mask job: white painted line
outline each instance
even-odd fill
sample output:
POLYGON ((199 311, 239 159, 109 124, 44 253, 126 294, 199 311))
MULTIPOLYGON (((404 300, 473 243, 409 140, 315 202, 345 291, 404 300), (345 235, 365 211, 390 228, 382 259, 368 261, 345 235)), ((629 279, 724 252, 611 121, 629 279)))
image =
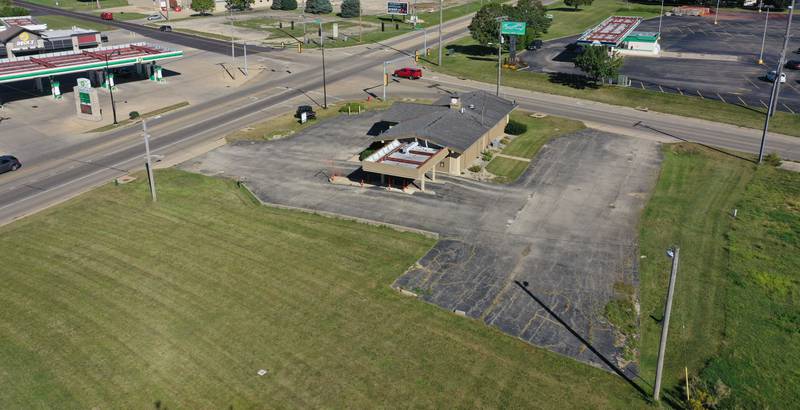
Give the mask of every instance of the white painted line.
POLYGON ((761 100, 759 98, 759 102, 765 107, 763 108, 768 108, 767 104, 766 104, 761 100))
POLYGON ((719 97, 722 102, 727 103, 727 101, 718 93, 715 94, 719 97))
POLYGON ((684 94, 680 88, 677 88, 678 92, 682 95, 684 95, 684 94))
POLYGON ((663 94, 664 92, 664 91, 662 87, 660 86, 662 85, 658 85, 658 87, 663 94))
POLYGON ((758 85, 748 78, 744 77, 745 79, 757 89, 761 89, 760 88, 758 85))
POLYGON ((746 102, 742 99, 740 98, 742 97, 738 96, 737 97, 741 103, 745 106, 747 106, 746 102))
POLYGON ((704 97, 700 92, 699 90, 696 90, 697 94, 699 95, 701 99, 704 99, 704 97))
POLYGON ((787 109, 787 110, 793 114, 795 114, 795 112, 789 107, 784 103, 781 104, 787 109))
POLYGON ((643 90, 645 89, 644 85, 640 80, 640 85, 643 90))

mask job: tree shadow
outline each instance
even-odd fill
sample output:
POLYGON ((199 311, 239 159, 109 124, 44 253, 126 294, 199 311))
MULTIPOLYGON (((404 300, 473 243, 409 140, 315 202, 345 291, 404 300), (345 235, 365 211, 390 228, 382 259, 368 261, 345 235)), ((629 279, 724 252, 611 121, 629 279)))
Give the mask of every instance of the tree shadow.
POLYGON ((469 45, 458 45, 453 44, 445 46, 445 49, 450 53, 457 53, 466 55, 471 56, 486 56, 495 54, 496 50, 495 48, 485 46, 477 44, 469 45))
POLYGON ((570 12, 576 12, 581 11, 580 9, 576 9, 573 7, 556 7, 552 8, 547 8, 547 11, 551 11, 570 12))
POLYGON ((565 85, 575 89, 596 89, 600 87, 597 84, 584 75, 563 73, 549 73, 549 81, 552 83, 565 85))

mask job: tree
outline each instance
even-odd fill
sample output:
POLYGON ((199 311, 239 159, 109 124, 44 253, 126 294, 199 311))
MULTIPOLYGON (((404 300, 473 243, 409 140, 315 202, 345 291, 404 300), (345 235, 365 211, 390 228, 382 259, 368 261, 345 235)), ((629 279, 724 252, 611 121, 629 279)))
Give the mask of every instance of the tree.
POLYGON ((226 8, 229 10, 245 10, 250 9, 255 0, 226 0, 226 8))
POLYGON ((296 10, 298 7, 297 0, 280 0, 282 6, 281 10, 296 10))
POLYGON ((568 6, 573 7, 577 10, 579 9, 579 6, 583 5, 587 5, 587 6, 592 4, 593 0, 564 0, 564 4, 568 6))
POLYGON ((272 4, 270 8, 274 10, 282 10, 282 0, 273 0, 272 4))
POLYGON ((202 15, 210 12, 214 10, 215 6, 215 0, 192 0, 190 5, 190 9, 197 12, 202 15))
POLYGON ((315 14, 326 14, 332 12, 332 6, 329 0, 307 0, 305 10, 305 12, 315 14))
MULTIPOLYGON (((521 21, 526 23, 526 34, 518 39, 517 46, 524 47, 547 31, 552 21, 546 17, 546 9, 539 0, 519 0, 516 6, 504 5, 497 3, 490 3, 485 5, 476 13, 469 27, 472 38, 484 45, 498 42, 500 22, 496 21, 498 17, 505 16, 511 21, 521 21)), ((509 44, 509 36, 505 36, 505 43, 509 44)))
POLYGON ((341 7, 341 17, 347 18, 358 17, 360 13, 360 0, 343 0, 341 7))
POLYGON ((605 46, 587 46, 584 50, 576 59, 574 64, 591 78, 593 81, 601 83, 604 79, 616 77, 618 75, 623 63, 623 59, 617 52, 609 53, 605 46))

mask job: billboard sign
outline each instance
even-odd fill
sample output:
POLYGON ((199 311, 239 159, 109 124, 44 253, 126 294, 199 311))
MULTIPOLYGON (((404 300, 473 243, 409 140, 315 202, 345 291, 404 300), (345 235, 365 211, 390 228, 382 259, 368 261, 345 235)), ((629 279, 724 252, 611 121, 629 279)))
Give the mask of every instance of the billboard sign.
POLYGON ((397 15, 408 15, 408 2, 388 2, 387 6, 388 14, 397 15))
POLYGON ((526 27, 526 22, 515 22, 505 21, 501 23, 501 34, 508 35, 521 35, 519 36, 525 35, 526 27))

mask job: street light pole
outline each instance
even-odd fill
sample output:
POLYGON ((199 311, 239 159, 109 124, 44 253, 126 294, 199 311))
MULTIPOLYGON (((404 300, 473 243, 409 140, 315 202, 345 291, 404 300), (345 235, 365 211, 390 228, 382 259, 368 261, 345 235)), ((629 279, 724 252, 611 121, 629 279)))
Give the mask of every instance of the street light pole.
POLYGON ((143 120, 142 123, 143 134, 145 146, 146 154, 146 165, 148 178, 152 201, 156 203, 157 198, 151 158, 149 144, 149 134, 147 133, 146 120, 143 120))
POLYGON ((717 17, 718 17, 719 8, 720 0, 717 0, 716 9, 715 14, 714 25, 717 25, 718 23, 717 17))
POLYGON ((501 73, 501 62, 502 50, 503 38, 502 34, 503 33, 499 34, 498 49, 498 65, 497 78, 496 95, 498 96, 500 95, 501 73))
POLYGON ((663 13, 664 4, 664 0, 661 1, 661 6, 659 18, 658 33, 660 38, 661 33, 662 21, 662 20, 664 12, 663 13))
POLYGON ((438 65, 442 67, 442 46, 443 48, 442 39, 442 28, 443 10, 442 12, 443 4, 443 0, 439 0, 439 15, 438 38, 438 65))
POLYGON ((662 321, 662 329, 657 362, 656 377, 653 397, 656 402, 660 399, 660 394, 664 357, 666 347, 669 325, 671 311, 679 259, 679 248, 675 247, 672 251, 672 264, 665 310, 664 317, 662 321))
POLYGON ((320 18, 319 22, 320 32, 319 30, 320 38, 320 44, 322 56, 323 85, 323 98, 324 96, 323 105, 323 109, 327 109, 327 101, 326 80, 325 57, 324 41, 324 37, 322 29, 322 22, 320 18))
POLYGON ((244 69, 245 77, 249 77, 248 67, 247 60, 247 48, 246 50, 247 41, 243 39, 243 49, 244 65, 244 69))
POLYGON ((770 8, 773 6, 765 6, 766 10, 767 10, 765 19, 764 32, 763 32, 761 48, 759 57, 758 62, 759 66, 764 64, 763 58, 763 54, 765 45, 765 39, 767 32, 769 14, 770 8))
POLYGON ((768 130, 770 118, 774 113, 778 98, 781 79, 782 78, 784 61, 790 35, 790 29, 793 16, 794 6, 794 0, 792 0, 792 5, 789 6, 790 11, 787 23, 783 47, 779 59, 776 70, 776 74, 773 82, 773 86, 762 135, 759 152, 758 160, 758 164, 762 163, 764 154, 766 138, 768 130))
POLYGON ((105 61, 106 65, 105 70, 105 80, 109 90, 112 107, 113 123, 114 125, 118 124, 116 113, 114 97, 113 92, 113 87, 109 79, 109 59, 111 55, 115 54, 119 54, 119 50, 112 52, 105 55, 105 61))
POLYGON ((233 11, 231 8, 229 11, 230 12, 231 30, 231 48, 232 64, 236 65, 235 64, 235 53, 234 32, 233 11))

